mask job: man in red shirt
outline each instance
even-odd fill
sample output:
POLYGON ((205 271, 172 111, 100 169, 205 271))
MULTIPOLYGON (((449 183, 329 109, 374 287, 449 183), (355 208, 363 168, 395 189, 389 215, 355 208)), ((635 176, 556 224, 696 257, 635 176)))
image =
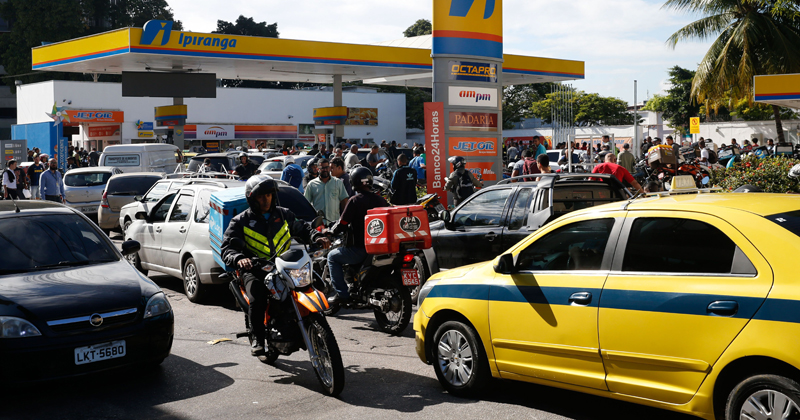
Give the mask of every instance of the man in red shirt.
POLYGON ((616 164, 616 157, 612 152, 605 155, 605 162, 596 166, 591 173, 610 174, 615 176, 620 182, 624 183, 626 182, 634 188, 634 193, 644 193, 644 192, 641 186, 630 173, 630 172, 620 165, 616 164))

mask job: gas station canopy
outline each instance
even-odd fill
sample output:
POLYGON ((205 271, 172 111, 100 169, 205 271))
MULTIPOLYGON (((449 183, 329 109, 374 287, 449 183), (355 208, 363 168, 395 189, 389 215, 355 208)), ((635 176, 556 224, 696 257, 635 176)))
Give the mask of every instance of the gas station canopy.
POLYGON ((785 75, 769 75, 755 76, 754 83, 755 101, 768 104, 792 108, 800 108, 800 74, 787 74, 785 75))
MULTIPOLYGON (((125 28, 95 35, 32 48, 32 66, 33 70, 104 74, 120 74, 124 72, 168 72, 215 73, 217 78, 290 82, 331 83, 333 75, 341 75, 343 82, 362 81, 367 84, 432 88, 432 61, 430 48, 351 44, 175 31, 171 30, 171 22, 154 22, 160 24, 138 28, 125 28)), ((504 54, 503 85, 514 85, 584 79, 584 62, 504 54)))

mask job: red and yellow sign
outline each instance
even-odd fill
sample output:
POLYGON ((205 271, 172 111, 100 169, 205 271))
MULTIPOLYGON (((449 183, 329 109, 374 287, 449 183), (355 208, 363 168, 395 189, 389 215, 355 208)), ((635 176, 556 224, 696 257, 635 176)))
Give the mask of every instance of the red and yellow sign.
POLYGON ((77 125, 81 123, 101 122, 104 123, 120 123, 124 122, 124 111, 112 111, 90 110, 66 110, 66 112, 69 117, 70 121, 67 125, 77 125))
POLYGON ((180 124, 168 124, 168 122, 176 122, 186 121, 188 114, 188 110, 187 105, 172 105, 166 106, 155 107, 154 110, 155 119, 158 123, 158 125, 182 125, 180 124))
POLYGON ((473 173, 476 178, 485 181, 497 181, 497 174, 492 170, 493 162, 467 162, 465 166, 466 169, 473 173))
POLYGON ((472 137, 449 137, 449 156, 461 156, 472 157, 476 156, 489 157, 493 157, 498 155, 496 138, 472 137))
POLYGON ((316 125, 342 125, 348 117, 348 111, 347 107, 339 106, 341 107, 335 107, 317 108, 313 109, 313 119, 316 125))
POLYGON ((87 133, 89 138, 105 137, 114 137, 120 135, 120 125, 112 125, 110 126, 92 126, 88 127, 87 133))
POLYGON ((456 131, 475 131, 496 132, 498 127, 498 114, 494 113, 460 112, 449 112, 449 130, 456 131))
POLYGON ((503 58, 502 0, 486 0, 482 1, 468 0, 433 0, 433 40, 432 53, 490 57, 499 59, 503 58))

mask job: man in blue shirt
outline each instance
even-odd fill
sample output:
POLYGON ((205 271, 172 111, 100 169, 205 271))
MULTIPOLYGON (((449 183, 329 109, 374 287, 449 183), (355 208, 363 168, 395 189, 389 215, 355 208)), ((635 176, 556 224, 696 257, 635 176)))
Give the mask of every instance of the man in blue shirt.
POLYGON ((54 158, 49 160, 49 171, 46 171, 41 174, 39 182, 40 194, 42 198, 48 201, 63 203, 64 201, 64 190, 63 177, 59 171, 56 159, 54 158))
POLYGON ((285 165, 281 175, 281 180, 287 182, 292 186, 296 188, 302 193, 304 192, 302 183, 303 177, 303 171, 301 167, 294 162, 294 158, 291 156, 287 156, 284 161, 285 165))
POLYGON ((533 139, 533 152, 534 152, 532 157, 535 159, 540 155, 542 154, 546 154, 546 149, 544 145, 541 143, 544 143, 544 139, 539 137, 540 136, 534 136, 533 139))
POLYGON ((424 151, 422 147, 414 148, 414 157, 409 164, 409 167, 413 168, 417 173, 417 183, 420 185, 426 185, 426 169, 425 159, 422 155, 423 151, 424 151))

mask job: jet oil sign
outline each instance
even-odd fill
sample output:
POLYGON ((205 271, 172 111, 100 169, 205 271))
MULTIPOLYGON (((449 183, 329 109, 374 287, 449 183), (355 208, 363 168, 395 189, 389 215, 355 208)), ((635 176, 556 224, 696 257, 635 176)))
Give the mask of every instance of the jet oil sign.
POLYGON ((449 86, 449 106, 481 107, 498 108, 498 89, 492 88, 462 87, 453 86, 449 86))
POLYGON ((479 82, 496 83, 498 79, 497 74, 498 69, 496 64, 476 62, 454 61, 449 61, 449 77, 451 80, 470 81, 479 82))
POLYGON ((449 137, 449 156, 457 156, 474 157, 478 156, 485 157, 492 157, 497 156, 497 138, 475 137, 449 137))

